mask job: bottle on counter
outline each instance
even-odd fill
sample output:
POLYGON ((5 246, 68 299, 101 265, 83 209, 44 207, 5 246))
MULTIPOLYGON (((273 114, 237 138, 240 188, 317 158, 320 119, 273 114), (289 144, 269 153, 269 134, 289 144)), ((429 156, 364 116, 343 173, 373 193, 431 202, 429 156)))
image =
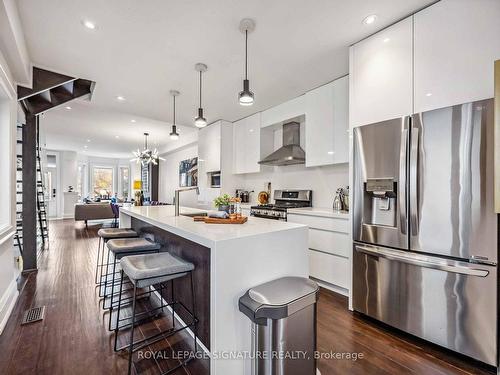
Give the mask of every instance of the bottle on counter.
POLYGON ((235 210, 236 218, 240 218, 242 217, 241 204, 241 198, 235 198, 235 210))
POLYGON ((231 198, 229 205, 229 219, 233 220, 236 219, 236 208, 235 210, 236 204, 236 198, 231 198))

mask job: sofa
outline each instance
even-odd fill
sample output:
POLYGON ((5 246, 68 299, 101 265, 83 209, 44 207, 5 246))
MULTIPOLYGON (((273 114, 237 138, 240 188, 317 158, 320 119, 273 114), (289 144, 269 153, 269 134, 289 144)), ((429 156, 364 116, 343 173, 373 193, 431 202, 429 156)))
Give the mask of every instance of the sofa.
POLYGON ((85 221, 85 225, 88 226, 88 220, 114 219, 115 217, 113 211, 109 202, 104 202, 100 203, 79 203, 75 204, 75 221, 85 221))

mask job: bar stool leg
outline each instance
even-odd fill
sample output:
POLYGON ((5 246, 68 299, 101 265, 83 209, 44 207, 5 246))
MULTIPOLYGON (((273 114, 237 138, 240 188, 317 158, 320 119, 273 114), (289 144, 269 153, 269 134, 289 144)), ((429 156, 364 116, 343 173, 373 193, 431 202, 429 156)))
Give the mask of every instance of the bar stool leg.
MULTIPOLYGON (((111 324, 113 308, 113 299, 114 293, 115 279, 116 269, 117 259, 115 255, 113 265, 113 273, 111 287, 111 291, 109 315, 109 321, 108 330, 111 331, 111 324)), ((106 300, 106 296, 105 294, 103 305, 105 308, 106 300)), ((121 290, 120 293, 121 295, 121 290)))
POLYGON ((132 317, 131 327, 130 342, 129 347, 128 368, 128 375, 131 375, 132 361, 133 352, 134 338, 135 314, 136 304, 136 299, 137 285, 135 282, 134 287, 133 296, 132 317))
POLYGON ((102 238, 100 236, 99 238, 98 249, 96 265, 95 279, 95 283, 98 284, 98 275, 99 265, 100 265, 99 261, 101 250, 101 242, 102 238))
POLYGON ((104 290, 102 295, 99 296, 104 297, 103 306, 103 308, 105 308, 106 292, 107 292, 108 278, 109 269, 111 250, 110 252, 108 248, 108 252, 106 266, 105 278, 104 285, 104 290))
POLYGON ((193 273, 191 270, 190 273, 191 288, 192 296, 192 311, 194 326, 193 335, 194 333, 194 350, 196 354, 198 351, 197 346, 198 326, 198 321, 196 311, 196 304, 195 291, 193 279, 193 273))
POLYGON ((171 301, 172 317, 172 321, 173 329, 175 329, 175 304, 174 283, 174 279, 172 279, 171 282, 171 293, 172 297, 171 301))
MULTIPOLYGON (((115 327, 114 348, 115 353, 117 350, 117 340, 119 328, 120 316, 120 312, 122 296, 123 284, 123 279, 124 273, 122 269, 120 272, 120 280, 119 298, 117 310, 116 325, 115 327)), ((111 314, 110 316, 110 321, 111 319, 111 314)))

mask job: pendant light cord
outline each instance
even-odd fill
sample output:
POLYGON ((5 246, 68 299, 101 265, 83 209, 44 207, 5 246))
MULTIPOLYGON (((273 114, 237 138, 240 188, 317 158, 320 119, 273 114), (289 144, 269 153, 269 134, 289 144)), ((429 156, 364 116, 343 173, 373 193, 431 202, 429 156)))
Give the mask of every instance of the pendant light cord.
POLYGON ((200 76, 199 81, 200 79, 199 90, 199 108, 202 108, 202 72, 200 69, 200 76))
POLYGON ((176 120, 176 105, 175 100, 176 102, 176 97, 174 94, 173 99, 173 126, 175 126, 176 120))
POLYGON ((146 151, 148 147, 147 144, 147 137, 149 137, 145 134, 144 133, 145 137, 145 149, 146 151))
POLYGON ((245 30, 245 79, 247 79, 247 71, 248 53, 248 30, 245 30))

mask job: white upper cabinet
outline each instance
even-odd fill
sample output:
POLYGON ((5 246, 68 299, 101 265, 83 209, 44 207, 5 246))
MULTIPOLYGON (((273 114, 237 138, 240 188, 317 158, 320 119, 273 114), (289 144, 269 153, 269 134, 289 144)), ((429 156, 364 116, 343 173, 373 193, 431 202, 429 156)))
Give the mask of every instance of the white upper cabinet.
POLYGON ((198 144, 199 168, 200 178, 206 178, 205 174, 209 172, 221 171, 221 122, 217 122, 199 130, 198 144))
POLYGON ((349 159, 349 142, 348 138, 349 120, 348 116, 349 112, 349 78, 346 76, 306 93, 305 98, 306 117, 305 120, 305 141, 306 167, 319 166, 340 163, 347 163, 349 159))
POLYGON ((414 46, 415 72, 414 79, 415 85, 414 108, 416 113, 429 110, 494 97, 494 61, 500 58, 500 0, 443 0, 421 11, 414 16, 414 46))
POLYGON ((304 115, 305 111, 305 96, 303 95, 296 98, 290 100, 286 102, 266 110, 261 113, 261 127, 266 127, 280 123, 290 119, 304 115))
POLYGON ((350 113, 352 126, 359 126, 407 115, 412 113, 412 96, 413 92, 412 81, 412 17, 409 17, 378 33, 352 46, 350 52, 350 66, 351 94, 350 113))
POLYGON ((260 172, 261 168, 258 163, 261 157, 260 152, 261 149, 260 140, 261 114, 260 112, 240 120, 233 123, 233 173, 238 174, 260 172))

